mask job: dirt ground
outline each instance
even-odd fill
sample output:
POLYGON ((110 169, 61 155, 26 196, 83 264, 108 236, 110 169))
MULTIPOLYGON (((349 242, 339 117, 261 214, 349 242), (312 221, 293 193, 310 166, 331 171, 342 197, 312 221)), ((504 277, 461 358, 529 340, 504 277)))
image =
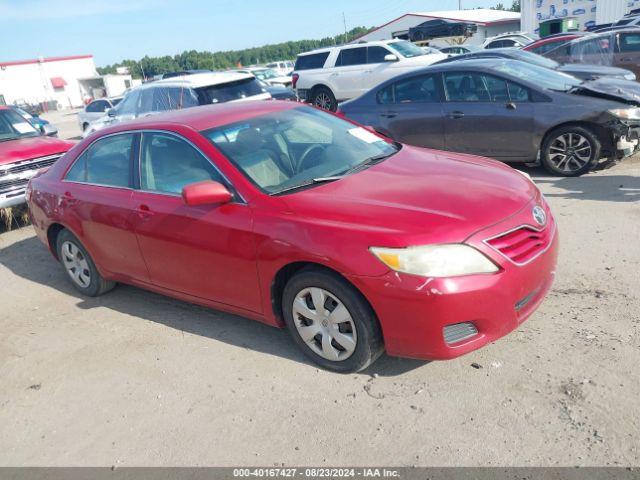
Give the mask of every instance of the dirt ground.
POLYGON ((640 386, 638 370, 640 355, 640 159, 633 159, 606 170, 575 179, 552 178, 532 170, 556 214, 561 232, 561 254, 557 283, 540 310, 517 331, 484 349, 452 361, 431 363, 383 357, 364 374, 340 375, 316 369, 296 350, 286 333, 242 318, 196 307, 123 285, 100 299, 81 298, 73 289, 61 269, 35 237, 30 227, 0 235, 0 465, 89 465, 114 466, 163 465, 428 465, 541 466, 556 465, 640 465, 640 386))

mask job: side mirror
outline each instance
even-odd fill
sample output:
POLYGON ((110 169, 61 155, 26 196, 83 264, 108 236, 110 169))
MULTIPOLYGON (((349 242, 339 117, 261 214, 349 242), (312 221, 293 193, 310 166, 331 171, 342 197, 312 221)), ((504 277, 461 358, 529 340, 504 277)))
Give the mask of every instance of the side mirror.
POLYGON ((385 54, 384 61, 387 62, 395 62, 399 61, 398 57, 396 55, 392 54, 387 54, 386 56, 385 54))
POLYGON ((191 206, 222 204, 232 201, 232 195, 226 187, 219 182, 211 181, 204 181, 184 186, 182 192, 182 197, 185 204, 191 206))
POLYGON ((58 129, 54 126, 50 124, 45 124, 40 127, 40 128, 43 135, 48 136, 56 136, 58 133, 58 129))
POLYGON ((116 115, 116 109, 114 108, 109 108, 111 109, 107 109, 106 113, 108 117, 114 118, 116 115))

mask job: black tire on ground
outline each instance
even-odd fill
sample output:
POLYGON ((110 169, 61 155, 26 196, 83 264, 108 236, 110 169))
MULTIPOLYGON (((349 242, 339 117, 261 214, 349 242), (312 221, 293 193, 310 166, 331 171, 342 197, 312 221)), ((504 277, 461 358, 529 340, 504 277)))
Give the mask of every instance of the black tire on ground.
POLYGON ((314 88, 312 96, 311 103, 317 107, 334 112, 337 110, 337 101, 333 93, 329 88, 322 86, 314 88))
POLYGON ((574 126, 571 125, 557 128, 547 133, 543 141, 541 149, 541 161, 546 170, 555 175, 570 177, 582 175, 595 167, 601 156, 602 147, 597 135, 589 129, 581 126, 574 126))
MULTIPOLYGON (((375 361, 382 353, 384 349, 381 329, 373 310, 358 290, 341 277, 329 271, 317 268, 308 268, 301 271, 290 279, 284 289, 282 308, 286 325, 294 341, 303 352, 316 363, 325 369, 342 373, 357 372, 363 370, 375 361), (327 292, 341 303, 346 309, 355 327, 356 344, 351 355, 344 359, 332 360, 325 358, 314 351, 310 345, 302 339, 295 322, 302 326, 308 325, 309 320, 297 315, 295 319, 293 309, 297 295, 310 288, 321 289, 327 292)), ((325 304, 328 311, 335 303, 332 298, 327 297, 325 304)), ((313 341, 322 349, 322 334, 313 341)))
POLYGON ((422 31, 417 31, 415 32, 414 32, 412 41, 423 41, 425 37, 422 31))
POLYGON ((56 249, 59 259, 75 288, 84 295, 91 297, 99 296, 111 290, 115 287, 116 283, 112 281, 106 280, 100 275, 91 257, 82 244, 69 230, 64 229, 59 232, 56 242, 56 249), (78 252, 77 259, 87 264, 82 278, 90 277, 86 286, 81 285, 78 281, 74 279, 73 273, 68 269, 65 263, 65 257, 69 258, 69 253, 62 250, 66 244, 76 248, 78 252))

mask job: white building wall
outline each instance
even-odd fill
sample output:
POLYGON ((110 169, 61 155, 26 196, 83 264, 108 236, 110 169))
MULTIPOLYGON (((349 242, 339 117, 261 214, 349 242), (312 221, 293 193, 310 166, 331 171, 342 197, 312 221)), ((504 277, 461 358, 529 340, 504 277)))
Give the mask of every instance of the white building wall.
POLYGON ((125 90, 132 87, 132 79, 131 75, 104 75, 104 82, 108 98, 109 97, 120 96, 124 94, 125 90))
POLYGON ((569 17, 576 17, 582 30, 593 25, 612 23, 618 20, 631 9, 640 7, 640 0, 521 0, 521 27, 522 31, 538 32, 539 24, 547 20, 569 17))
POLYGON ((82 57, 84 58, 63 59, 51 61, 44 59, 34 62, 15 64, 18 62, 11 62, 4 64, 0 64, 0 95, 4 96, 5 102, 9 104, 24 101, 32 104, 57 100, 61 108, 79 107, 83 105, 83 100, 77 78, 84 78, 97 75, 93 57, 82 57), (62 88, 54 89, 51 79, 56 77, 64 78, 66 85, 62 88))

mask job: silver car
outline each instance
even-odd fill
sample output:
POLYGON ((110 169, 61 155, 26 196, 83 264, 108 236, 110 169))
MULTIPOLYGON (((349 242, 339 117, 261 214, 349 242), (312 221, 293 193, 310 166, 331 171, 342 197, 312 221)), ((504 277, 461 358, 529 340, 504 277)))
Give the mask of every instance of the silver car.
POLYGON ((88 128, 89 124, 105 115, 106 111, 116 106, 123 98, 121 95, 120 97, 104 98, 97 99, 88 104, 82 111, 78 113, 78 122, 83 132, 88 128))

